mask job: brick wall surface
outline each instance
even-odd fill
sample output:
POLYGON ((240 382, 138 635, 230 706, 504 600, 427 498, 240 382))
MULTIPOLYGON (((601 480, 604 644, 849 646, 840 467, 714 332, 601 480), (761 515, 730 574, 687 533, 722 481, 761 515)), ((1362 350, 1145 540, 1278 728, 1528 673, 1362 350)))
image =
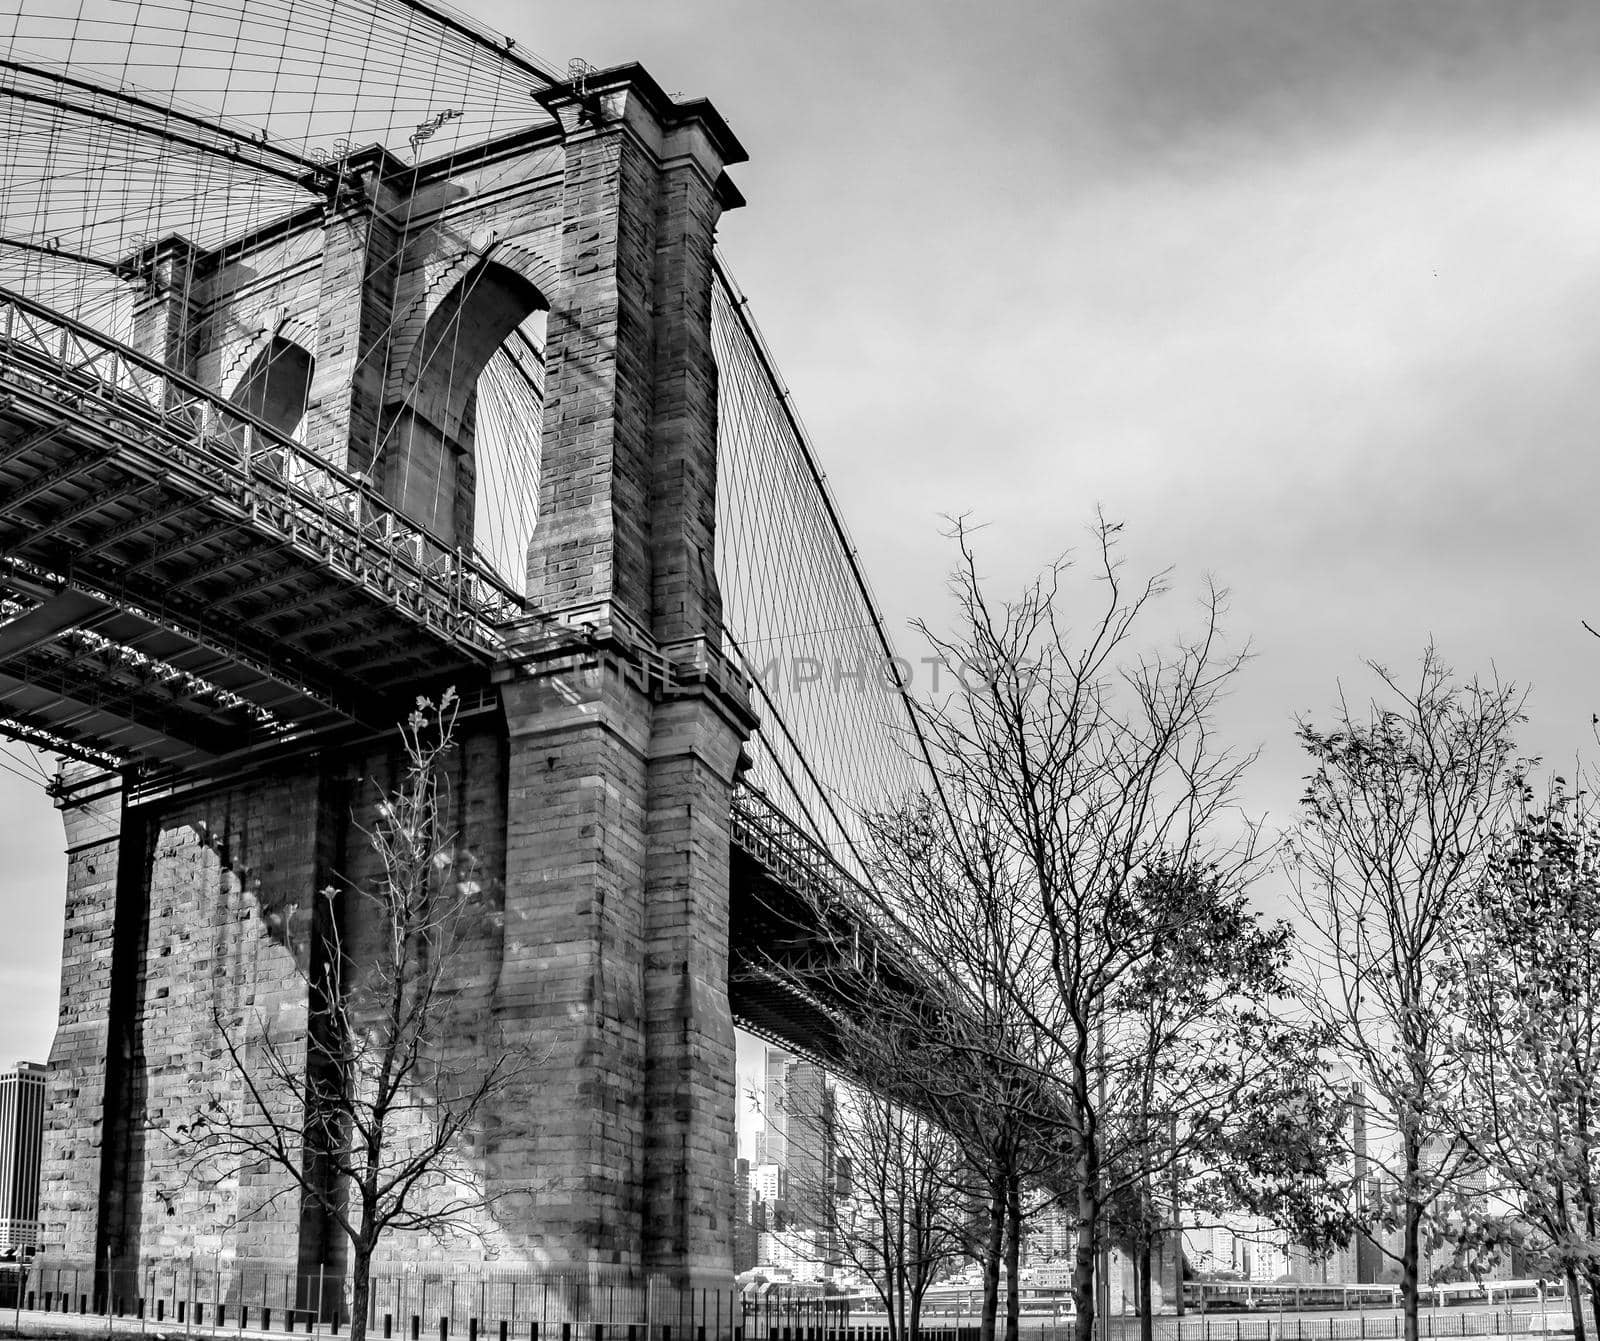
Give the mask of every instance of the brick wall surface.
MULTIPOLYGON (((226 1030, 245 1065, 260 1073, 273 1050, 290 1067, 302 1067, 307 1002, 303 975, 316 879, 317 789, 314 776, 231 789, 176 805, 149 819, 148 917, 140 985, 142 1001, 139 1079, 129 1120, 141 1119, 150 1129, 140 1167, 127 1171, 128 1184, 143 1190, 130 1208, 129 1249, 144 1257, 168 1258, 216 1252, 226 1236, 240 1259, 281 1260, 295 1256, 294 1221, 262 1210, 269 1201, 295 1203, 288 1174, 270 1166, 236 1170, 193 1166, 178 1127, 191 1121, 215 1098, 241 1114, 243 1079, 231 1062, 218 1029, 226 1030)), ((291 1106, 280 1096, 274 1106, 287 1117, 291 1106)))
POLYGON ((49 1059, 46 1128, 41 1174, 42 1242, 45 1249, 85 1257, 93 1255, 99 1217, 101 1134, 110 1014, 111 945, 115 912, 121 808, 120 789, 113 785, 101 798, 63 809, 67 854, 67 882, 59 1020, 49 1059))
POLYGON ((647 1031, 645 1188, 647 1265, 680 1275, 683 1284, 699 1285, 732 1271, 732 1176, 735 1154, 736 1055, 727 997, 728 925, 729 793, 742 734, 705 698, 692 698, 656 706, 648 772, 645 982, 647 1031))

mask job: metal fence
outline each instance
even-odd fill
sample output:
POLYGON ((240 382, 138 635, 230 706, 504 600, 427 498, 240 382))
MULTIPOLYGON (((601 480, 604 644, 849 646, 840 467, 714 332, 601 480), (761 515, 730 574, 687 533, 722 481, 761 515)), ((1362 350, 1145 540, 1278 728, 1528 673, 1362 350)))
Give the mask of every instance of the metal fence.
MULTIPOLYGON (((1403 1315, 1392 1311, 1305 1315, 1262 1311, 1220 1315, 1158 1315, 1153 1321, 1154 1341, 1396 1341, 1404 1335, 1403 1315)), ((1530 1307, 1475 1310, 1426 1310, 1418 1317, 1421 1338, 1517 1337, 1558 1339, 1572 1334, 1572 1318, 1563 1303, 1540 1312, 1537 1302, 1530 1307)), ((1026 1341, 1071 1341, 1076 1318, 1069 1305, 1053 1308, 1025 1307, 1019 1320, 1026 1341)), ((977 1337, 977 1318, 971 1309, 924 1311, 922 1337, 977 1337)), ((1094 1333, 1098 1341, 1139 1341, 1139 1318, 1129 1313, 1098 1318, 1094 1333)), ((874 1325, 882 1315, 869 1312, 850 1315, 849 1330, 871 1341, 874 1325)), ((825 1341, 852 1341, 848 1335, 831 1332, 819 1335, 825 1341)), ((772 1341, 766 1331, 751 1331, 751 1341, 772 1341)))
MULTIPOLYGON (((733 1289, 683 1289, 657 1277, 621 1270, 542 1275, 489 1268, 476 1271, 413 1271, 373 1275, 367 1313, 368 1335, 399 1341, 674 1341, 885 1341, 882 1319, 851 1315, 852 1300, 811 1290, 774 1288, 758 1296, 733 1289)), ((129 1330, 337 1336, 349 1329, 350 1285, 343 1275, 199 1258, 120 1269, 38 1259, 21 1274, 0 1275, 0 1308, 30 1311, 34 1325, 51 1319, 70 1328, 99 1318, 107 1331, 129 1330)), ((978 1328, 950 1323, 923 1328, 924 1341, 976 1341, 978 1328)))
MULTIPOLYGON (((733 1290, 673 1288, 663 1280, 629 1274, 537 1275, 488 1270, 471 1274, 424 1271, 374 1275, 370 1288, 366 1325, 372 1336, 454 1341, 685 1341, 727 1341, 741 1323, 739 1294, 733 1290)), ((309 1272, 198 1258, 123 1269, 96 1268, 80 1263, 34 1262, 24 1280, 19 1306, 36 1312, 133 1320, 148 1327, 337 1335, 349 1327, 350 1283, 341 1273, 325 1270, 309 1272)))
MULTIPOLYGON (((759 1294, 729 1289, 682 1289, 661 1278, 623 1270, 539 1275, 488 1268, 473 1271, 407 1271, 373 1276, 366 1324, 370 1336, 397 1341, 765 1341, 887 1341, 886 1319, 858 1297, 820 1295, 815 1289, 772 1287, 759 1294)), ((195 1259, 114 1270, 79 1263, 38 1260, 23 1270, 0 1265, 0 1309, 29 1312, 29 1330, 182 1331, 187 1334, 339 1335, 349 1329, 349 1281, 338 1273, 195 1259)), ((1153 1320, 1156 1341, 1397 1341, 1403 1334, 1403 1317, 1387 1310, 1306 1315, 1253 1310, 1231 1315, 1159 1316, 1153 1320)), ((1549 1306, 1425 1310, 1418 1320, 1422 1338, 1560 1338, 1572 1334, 1572 1317, 1564 1302, 1549 1306)), ((974 1312, 934 1309, 924 1313, 920 1341, 978 1341, 978 1319, 974 1312)), ((1075 1319, 1068 1308, 1024 1311, 1020 1324, 1027 1341, 1070 1341, 1075 1319)), ((1112 1315, 1095 1328, 1100 1341, 1137 1341, 1138 1318, 1112 1315)))
MULTIPOLYGON (((1251 1312, 1230 1316, 1161 1316, 1154 1320, 1155 1341, 1396 1341, 1405 1333, 1402 1313, 1370 1310, 1357 1313, 1338 1313, 1309 1316, 1290 1313, 1251 1312)), ((1563 1303, 1542 1312, 1535 1303, 1532 1307, 1467 1310, 1450 1309, 1424 1310, 1418 1317, 1421 1338, 1515 1337, 1559 1337, 1572 1334, 1572 1316, 1563 1303)), ((1137 1319, 1115 1317, 1107 1321, 1113 1341, 1139 1336, 1137 1319)))

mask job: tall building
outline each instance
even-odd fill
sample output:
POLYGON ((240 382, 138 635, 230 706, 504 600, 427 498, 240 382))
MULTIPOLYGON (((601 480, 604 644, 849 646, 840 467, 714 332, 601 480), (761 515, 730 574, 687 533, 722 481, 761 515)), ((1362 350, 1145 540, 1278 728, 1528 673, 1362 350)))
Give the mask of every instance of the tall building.
MULTIPOLYGON (((1351 1143, 1353 1158, 1353 1171, 1360 1194, 1374 1210, 1381 1201, 1383 1193, 1382 1180, 1369 1157, 1369 1117, 1364 1087, 1357 1081, 1351 1081, 1349 1088, 1351 1104, 1351 1143)), ((1371 1237, 1358 1234, 1353 1242, 1354 1260, 1352 1281, 1361 1284, 1377 1283, 1384 1278, 1386 1261, 1383 1247, 1371 1237)))
POLYGON ((765 1086, 762 1098, 762 1110, 765 1134, 764 1147, 757 1162, 786 1166, 788 1162, 786 1087, 788 1069, 794 1064, 796 1058, 780 1049, 768 1048, 765 1054, 765 1086))
POLYGON ((832 1162, 830 1113, 831 1097, 823 1071, 811 1062, 791 1061, 785 1070, 784 1091, 785 1137, 790 1196, 802 1215, 814 1220, 820 1219, 828 1197, 832 1162))
POLYGON ((1215 1223, 1183 1229, 1182 1235, 1185 1253, 1193 1269, 1203 1276, 1234 1271, 1237 1267, 1237 1255, 1234 1235, 1225 1224, 1215 1223))
MULTIPOLYGON (((1303 1245, 1285 1241, 1283 1248, 1283 1273, 1293 1282, 1311 1284, 1369 1284, 1379 1282, 1384 1275, 1384 1256, 1379 1244, 1358 1233, 1349 1244, 1323 1253, 1314 1253, 1303 1245)), ((1342 1082, 1350 1104, 1350 1163, 1347 1172, 1354 1176, 1359 1195, 1375 1201, 1380 1195, 1381 1183, 1374 1173, 1376 1166, 1373 1158, 1371 1121, 1364 1087, 1359 1079, 1349 1078, 1342 1082)))
POLYGON ((758 1265, 766 1260, 759 1256, 759 1236, 780 1229, 786 1225, 789 1216, 787 1178, 786 1170, 775 1164, 763 1164, 750 1171, 750 1197, 749 1220, 758 1237, 758 1265))
POLYGON ((751 1170, 750 1179, 752 1201, 772 1204, 784 1201, 788 1198, 787 1172, 783 1167, 773 1162, 756 1166, 751 1170))
POLYGON ((788 1273, 796 1280, 807 1281, 822 1279, 825 1268, 818 1262, 812 1237, 794 1231, 770 1230, 758 1234, 758 1264, 763 1268, 777 1268, 788 1273))
POLYGON ((15 1070, 0 1072, 0 1254, 34 1249, 39 1246, 39 1199, 46 1070, 41 1064, 19 1063, 15 1070))
POLYGON ((751 1187, 756 1206, 751 1218, 759 1233, 759 1265, 796 1268, 808 1262, 811 1275, 826 1275, 836 1255, 831 1227, 838 1179, 831 1127, 833 1092, 821 1067, 777 1049, 768 1049, 765 1056, 764 1131, 757 1139, 757 1150, 764 1161, 751 1170, 751 1187))
POLYGON ((736 1161, 734 1214, 734 1269, 736 1273, 746 1272, 757 1264, 757 1233, 752 1220, 752 1172, 749 1160, 741 1158, 736 1161))
POLYGON ((1032 1210, 1027 1219, 1027 1235, 1023 1246, 1030 1265, 1071 1257, 1076 1240, 1076 1228, 1075 1217, 1060 1206, 1051 1204, 1032 1210))

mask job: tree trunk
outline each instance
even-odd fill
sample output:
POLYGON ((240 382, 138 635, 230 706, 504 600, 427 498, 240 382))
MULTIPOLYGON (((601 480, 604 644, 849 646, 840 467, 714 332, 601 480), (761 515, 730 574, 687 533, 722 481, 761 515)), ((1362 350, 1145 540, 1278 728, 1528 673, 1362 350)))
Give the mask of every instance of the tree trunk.
MULTIPOLYGON (((1584 1273, 1591 1301, 1592 1315, 1596 1320, 1596 1327, 1600 1330, 1600 1267, 1593 1267, 1584 1273)), ((1573 1307, 1575 1334, 1574 1341, 1582 1341, 1576 1334, 1581 1307, 1575 1298, 1573 1307)))
POLYGON ((1006 1249, 1007 1303, 1005 1341, 1019 1341, 1020 1329, 1020 1289, 1019 1274, 1022 1233, 1022 1217, 1020 1197, 1020 1176, 1014 1173, 1007 1178, 1007 1236, 1006 1249))
POLYGON ((1575 1267, 1568 1265, 1565 1271, 1567 1301, 1572 1315, 1574 1341, 1586 1341, 1586 1329, 1578 1287, 1578 1275, 1575 1267))
POLYGON ((899 1243, 899 1266, 894 1269, 894 1305, 896 1309, 898 1329, 889 1341, 912 1341, 912 1331, 907 1327, 912 1309, 910 1301, 910 1274, 906 1266, 906 1236, 902 1225, 899 1243))
POLYGON ((895 1287, 893 1240, 888 1220, 881 1220, 878 1231, 877 1244, 878 1268, 869 1276, 882 1302, 885 1315, 892 1325, 894 1309, 895 1287))
MULTIPOLYGON (((1591 1245, 1595 1242, 1597 1225, 1595 1189, 1592 1179, 1586 1176, 1579 1178, 1577 1192, 1584 1212, 1583 1225, 1584 1241, 1591 1245)), ((1582 1314, 1581 1306, 1576 1295, 1572 1295, 1572 1308, 1575 1328, 1582 1314)), ((1593 1302, 1593 1313, 1596 1329, 1600 1331, 1600 1296, 1595 1296, 1593 1302)), ((1584 1273, 1593 1293, 1597 1274, 1596 1269, 1591 1268, 1584 1273)), ((1587 1131, 1587 1120, 1580 1102, 1579 1122, 1582 1130, 1587 1131)), ((1591 1166, 1587 1143, 1582 1166, 1586 1169, 1591 1166)), ((1575 1336, 1575 1341, 1581 1340, 1575 1336)))
MULTIPOLYGON (((1178 1225, 1178 1213, 1175 1208, 1173 1226, 1163 1234, 1163 1238, 1170 1236, 1172 1245, 1174 1294, 1173 1304, 1175 1316, 1181 1319, 1186 1313, 1186 1300, 1183 1237, 1181 1229, 1178 1225)), ((1174 1189, 1174 1207, 1177 1207, 1176 1189, 1174 1189)))
POLYGON ((349 1341, 364 1341, 369 1310, 370 1292, 370 1270, 372 1247, 364 1233, 352 1244, 352 1281, 351 1314, 349 1322, 349 1341))
MULTIPOLYGON (((1097 1212, 1093 1190, 1097 1181, 1097 1168, 1094 1177, 1081 1179, 1078 1193, 1078 1219, 1072 1288, 1075 1310, 1074 1341, 1092 1341, 1095 1318, 1097 1212)), ((1085 1165, 1094 1162, 1087 1155, 1084 1160, 1085 1165)))
POLYGON ((1146 1227, 1141 1227, 1136 1268, 1141 1341, 1153 1341, 1152 1232, 1146 1227))
POLYGON ((999 1281, 1006 1211, 1003 1179, 997 1177, 991 1184, 988 1235, 983 1259, 984 1279, 983 1308, 980 1323, 980 1341, 995 1341, 999 1281))
MULTIPOLYGON (((1404 1341, 1419 1341, 1420 1226, 1422 1208, 1415 1200, 1408 1197, 1406 1203, 1403 1235, 1401 1293, 1404 1318, 1404 1341)), ((1415 1169, 1408 1169, 1408 1186, 1415 1186, 1415 1169)))

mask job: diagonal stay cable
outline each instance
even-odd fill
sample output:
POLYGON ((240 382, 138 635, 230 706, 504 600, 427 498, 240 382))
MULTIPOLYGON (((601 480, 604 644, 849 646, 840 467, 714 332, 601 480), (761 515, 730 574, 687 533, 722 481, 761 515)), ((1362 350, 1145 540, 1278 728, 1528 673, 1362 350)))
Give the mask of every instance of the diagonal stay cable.
POLYGON ((251 166, 310 190, 313 178, 325 170, 319 163, 261 139, 252 139, 218 122, 183 112, 156 101, 7 58, 0 58, 0 67, 110 101, 116 107, 127 109, 127 114, 19 88, 14 82, 0 87, 0 96, 37 104, 119 126, 124 129, 251 166), (197 135, 162 127, 140 119, 139 112, 224 140, 227 148, 197 135))
MULTIPOLYGON (((833 493, 785 386, 778 376, 771 352, 749 311, 749 303, 719 252, 714 259, 714 275, 726 292, 729 307, 754 352, 760 368, 770 382, 773 395, 779 405, 798 446, 836 538, 848 561, 848 568, 867 610, 887 665, 894 666, 898 662, 878 603, 859 561, 858 553, 845 527, 833 493)), ((943 792, 917 708, 902 684, 896 688, 907 712, 920 755, 943 799, 943 792)))
POLYGON ((497 41, 490 33, 465 16, 451 11, 449 7, 423 0, 399 0, 403 6, 427 18, 447 31, 482 47, 493 54, 501 61, 538 80, 547 88, 562 82, 557 74, 531 58, 523 56, 515 50, 514 39, 506 38, 497 41))
MULTIPOLYGON (((724 636, 735 651, 751 683, 755 685, 769 711, 771 720, 775 721, 829 814, 864 872, 869 869, 846 826, 835 809, 828 790, 817 776, 809 760, 797 741, 783 715, 760 679, 752 672, 748 659, 732 633, 724 628, 724 636)), ((816 835, 820 835, 821 830, 780 761, 773 759, 796 801, 806 812, 806 818, 816 835)))

